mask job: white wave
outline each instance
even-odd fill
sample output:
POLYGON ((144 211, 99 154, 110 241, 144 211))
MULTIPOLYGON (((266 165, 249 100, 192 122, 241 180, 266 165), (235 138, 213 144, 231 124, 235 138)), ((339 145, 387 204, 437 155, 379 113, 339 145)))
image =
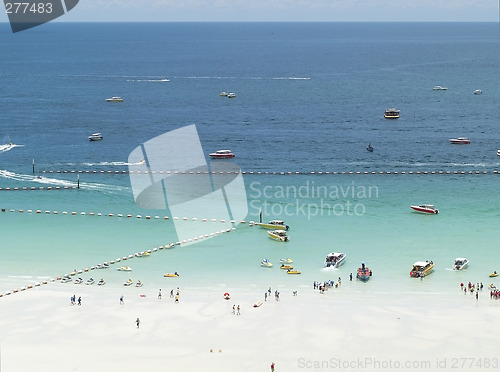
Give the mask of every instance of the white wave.
POLYGON ((131 163, 119 161, 115 161, 117 162, 107 162, 87 163, 83 163, 83 165, 88 166, 124 166, 135 165, 139 165, 144 163, 144 161, 142 161, 135 163, 131 163))
POLYGON ((25 145, 19 145, 10 143, 8 144, 4 144, 0 145, 0 152, 6 152, 11 150, 16 147, 22 147, 25 145))
POLYGON ((310 80, 310 78, 308 77, 276 77, 271 79, 275 80, 310 80))

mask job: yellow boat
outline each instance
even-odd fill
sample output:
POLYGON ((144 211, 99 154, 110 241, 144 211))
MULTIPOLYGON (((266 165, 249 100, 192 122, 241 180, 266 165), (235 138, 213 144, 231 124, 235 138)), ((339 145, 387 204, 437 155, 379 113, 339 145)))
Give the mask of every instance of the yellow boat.
POLYGON ((418 278, 419 277, 423 277, 429 275, 433 270, 434 265, 433 261, 428 261, 422 262, 424 261, 418 261, 413 264, 413 268, 410 272, 410 276, 418 278))
POLYGON ((164 274, 164 277, 177 277, 180 275, 176 272, 174 273, 168 273, 164 274))
POLYGON ((399 118, 400 110, 394 109, 396 108, 388 108, 390 109, 386 109, 384 113, 384 117, 387 119, 397 119, 399 118))
POLYGON ((499 274, 495 271, 492 273, 490 273, 489 277, 497 277, 498 275, 499 274))
POLYGON ((290 265, 286 265, 282 264, 280 267, 280 269, 283 269, 290 270, 294 268, 290 265))
POLYGON ((297 270, 293 270, 289 269, 288 271, 287 269, 287 274, 301 274, 301 272, 297 270))

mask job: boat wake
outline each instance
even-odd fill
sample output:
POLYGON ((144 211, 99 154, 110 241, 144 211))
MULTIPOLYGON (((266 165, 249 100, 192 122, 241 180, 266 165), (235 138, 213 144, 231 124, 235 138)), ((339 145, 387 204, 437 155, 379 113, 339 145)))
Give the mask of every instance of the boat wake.
POLYGON ((121 161, 117 161, 115 162, 105 162, 87 163, 83 163, 84 166, 90 166, 88 167, 95 166, 124 166, 135 165, 139 165, 144 163, 144 161, 142 161, 135 163, 130 163, 121 161))
POLYGON ((0 153, 6 152, 11 150, 16 147, 22 147, 25 145, 18 145, 10 143, 8 144, 4 144, 0 145, 0 153))

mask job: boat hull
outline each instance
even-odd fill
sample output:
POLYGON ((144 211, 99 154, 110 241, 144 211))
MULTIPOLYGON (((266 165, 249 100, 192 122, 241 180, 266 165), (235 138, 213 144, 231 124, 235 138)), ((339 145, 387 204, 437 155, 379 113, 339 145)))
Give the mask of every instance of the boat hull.
POLYGON ((226 159, 233 158, 236 156, 233 154, 218 155, 216 154, 209 154, 209 156, 213 159, 226 159))
POLYGON ((423 208, 421 207, 415 206, 411 206, 411 208, 415 211, 419 213, 428 214, 437 214, 440 212, 436 209, 423 208))
POLYGON ((287 227, 289 226, 283 225, 278 225, 263 223, 255 223, 255 225, 257 225, 261 227, 266 229, 277 230, 287 230, 287 227))

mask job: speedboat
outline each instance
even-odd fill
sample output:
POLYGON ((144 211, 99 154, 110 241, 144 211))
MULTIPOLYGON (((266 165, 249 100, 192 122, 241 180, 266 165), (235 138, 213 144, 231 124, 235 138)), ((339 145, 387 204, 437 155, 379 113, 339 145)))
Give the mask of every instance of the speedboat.
POLYGON ((261 266, 264 267, 271 267, 274 265, 271 262, 266 259, 263 259, 261 262, 261 266))
POLYGON ((227 94, 227 98, 235 98, 236 96, 236 94, 232 92, 231 92, 227 94))
POLYGON ((434 86, 433 90, 449 90, 447 89, 449 88, 445 87, 439 85, 435 85, 437 86, 434 86))
POLYGON ((105 280, 103 279, 102 279, 97 283, 100 287, 101 286, 105 284, 105 280))
POLYGON ((449 140, 451 144, 470 144, 470 140, 468 138, 464 137, 457 137, 459 138, 455 138, 449 139, 449 140))
POLYGON ((422 277, 429 275, 433 270, 434 265, 433 261, 418 261, 413 264, 413 268, 410 272, 410 276, 415 278, 422 277))
POLYGON ((434 207, 436 206, 429 204, 421 204, 423 205, 415 206, 410 206, 410 208, 417 212, 427 214, 438 214, 439 212, 439 210, 434 207))
POLYGON ((143 285, 142 281, 139 280, 139 282, 138 280, 135 286, 138 287, 142 287, 143 285))
POLYGON ((277 220, 273 220, 266 223, 261 223, 263 222, 256 223, 254 224, 267 229, 278 230, 288 230, 289 228, 290 227, 283 222, 285 221, 277 220))
POLYGON ((127 266, 122 266, 117 269, 119 271, 132 271, 131 267, 127 266))
POLYGON ((61 279, 61 283, 65 283, 70 282, 72 281, 71 277, 66 276, 61 279))
POLYGON ((90 141, 98 141, 103 139, 102 134, 99 132, 91 134, 89 137, 88 137, 90 141))
POLYGON ((280 263, 285 264, 289 264, 293 263, 293 260, 289 258, 283 259, 284 258, 280 259, 280 263))
POLYGON ((282 264, 280 267, 280 269, 290 270, 294 268, 290 265, 288 265, 282 264))
POLYGON ((333 252, 329 254, 328 254, 325 261, 325 267, 332 267, 337 268, 343 264, 345 262, 346 254, 341 252, 333 252))
POLYGON ((464 269, 468 266, 469 262, 470 261, 466 258, 456 258, 453 266, 453 270, 460 270, 464 269))
POLYGON ((223 97, 227 97, 228 95, 228 93, 224 91, 220 93, 220 96, 223 97))
POLYGON ((370 143, 366 148, 367 151, 372 152, 373 152, 374 149, 371 145, 370 143))
POLYGON ((288 269, 287 272, 287 274, 301 274, 301 272, 297 270, 288 269))
POLYGON ((235 156, 235 154, 230 151, 232 150, 218 150, 214 153, 210 153, 209 156, 214 159, 223 159, 234 158, 235 156))
POLYGON ((108 98, 105 100, 108 102, 122 102, 124 101, 121 97, 115 96, 114 97, 108 98))
POLYGON ((273 239, 279 241, 286 242, 290 240, 290 237, 287 235, 285 230, 271 230, 273 231, 268 231, 269 236, 273 239))
POLYGON ((95 280, 93 278, 89 278, 86 282, 86 285, 90 285, 94 284, 95 280))
POLYGON ((136 253, 135 256, 138 257, 148 257, 150 256, 150 252, 139 252, 141 253, 136 253))
POLYGON ((390 109, 386 109, 384 113, 384 117, 387 119, 398 119, 400 115, 400 110, 398 110, 394 108, 388 108, 390 109))
POLYGON ((372 275, 372 271, 363 263, 362 262, 361 267, 360 266, 357 270, 356 278, 359 280, 364 281, 368 281, 372 275))
POLYGON ((500 149, 498 150, 497 151, 497 156, 500 156, 500 149))
POLYGON ((76 279, 75 279, 74 283, 77 284, 81 284, 83 281, 84 280, 80 277, 76 279))
POLYGON ((132 279, 128 279, 127 281, 123 283, 124 286, 128 286, 132 285, 133 282, 132 279))
POLYGON ((97 269, 103 269, 108 268, 110 267, 108 263, 104 263, 102 264, 98 264, 94 267, 97 269))
POLYGON ((494 272, 489 274, 489 277, 497 277, 498 275, 498 274, 495 270, 494 272))
POLYGON ((478 95, 482 94, 482 90, 478 89, 477 88, 474 92, 475 95, 478 95))
POLYGON ((176 272, 172 273, 168 273, 164 274, 164 277, 177 277, 180 275, 176 272))

